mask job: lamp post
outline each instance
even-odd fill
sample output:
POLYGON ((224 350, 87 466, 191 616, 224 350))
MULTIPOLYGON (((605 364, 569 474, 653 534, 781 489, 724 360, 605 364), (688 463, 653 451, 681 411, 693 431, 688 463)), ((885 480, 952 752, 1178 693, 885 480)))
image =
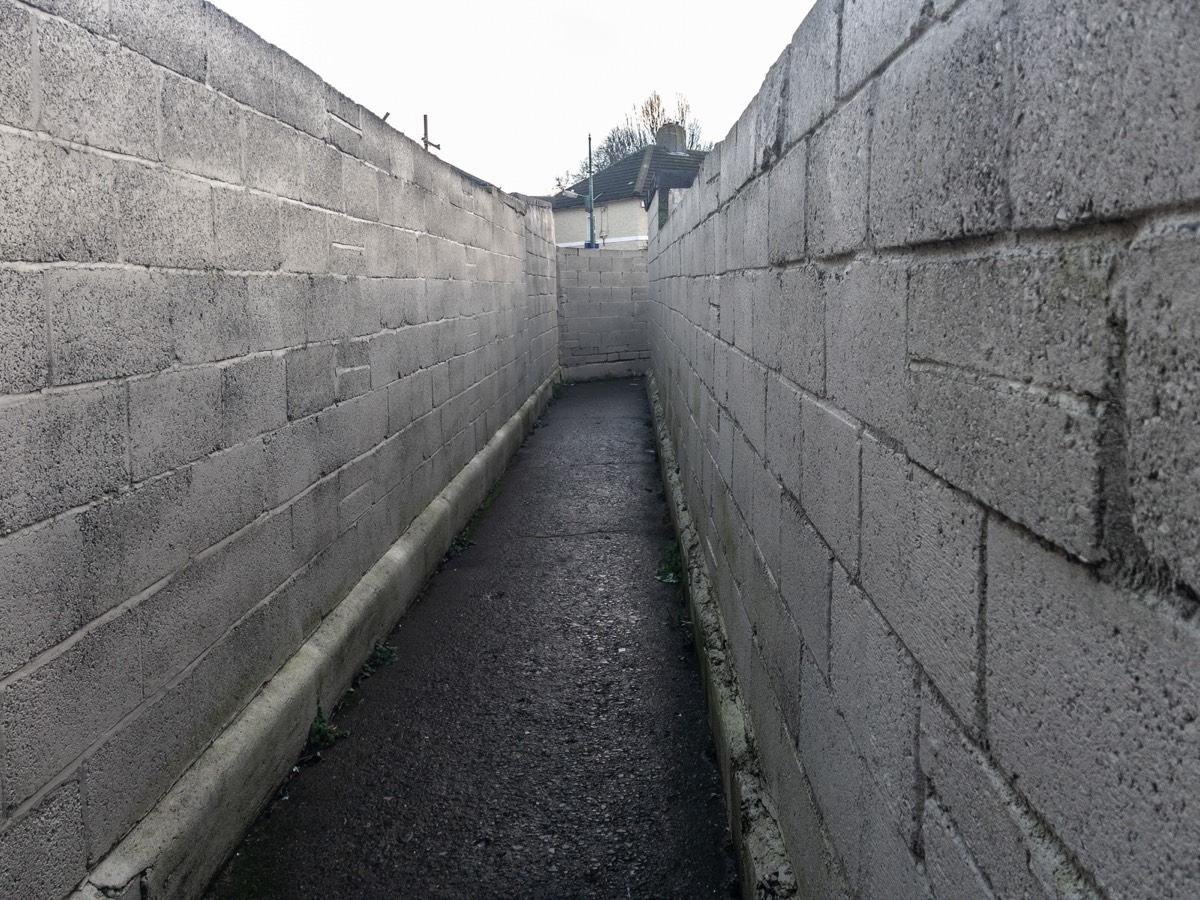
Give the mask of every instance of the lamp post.
POLYGON ((588 137, 589 149, 589 191, 586 204, 589 220, 589 237, 588 248, 597 248, 595 236, 594 197, 594 174, 592 154, 592 137, 590 133, 588 137))
MULTIPOLYGON (((594 195, 594 177, 592 153, 592 137, 590 132, 588 137, 589 149, 588 157, 589 163, 589 186, 588 195, 584 199, 585 209, 588 213, 589 235, 585 248, 598 248, 595 236, 594 195)), ((581 196, 570 189, 562 191, 564 196, 570 199, 577 199, 581 196)))

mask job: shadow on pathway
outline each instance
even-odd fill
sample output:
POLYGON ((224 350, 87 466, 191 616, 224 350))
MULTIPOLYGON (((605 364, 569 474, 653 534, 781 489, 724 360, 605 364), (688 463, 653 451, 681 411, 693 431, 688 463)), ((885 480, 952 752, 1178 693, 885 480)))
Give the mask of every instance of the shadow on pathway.
POLYGON ((685 607, 678 587, 655 579, 673 537, 666 515, 643 384, 623 380, 568 386, 518 453, 493 504, 479 515, 457 547, 388 640, 397 658, 359 685, 356 704, 334 718, 351 735, 323 752, 322 762, 304 767, 261 818, 212 890, 213 898, 588 897, 729 897, 738 895, 718 774, 685 607))

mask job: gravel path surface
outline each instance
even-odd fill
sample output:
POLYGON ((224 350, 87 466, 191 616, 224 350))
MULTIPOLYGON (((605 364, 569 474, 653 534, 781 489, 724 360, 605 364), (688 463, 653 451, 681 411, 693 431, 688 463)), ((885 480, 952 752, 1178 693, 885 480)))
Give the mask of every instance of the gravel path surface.
POLYGON ((654 578, 673 539, 662 496, 643 385, 623 380, 568 386, 518 453, 493 502, 467 530, 472 544, 461 541, 388 641, 397 657, 362 682, 333 723, 351 733, 298 772, 268 809, 212 889, 213 898, 734 897, 738 892, 715 759, 683 599, 677 587, 654 578))

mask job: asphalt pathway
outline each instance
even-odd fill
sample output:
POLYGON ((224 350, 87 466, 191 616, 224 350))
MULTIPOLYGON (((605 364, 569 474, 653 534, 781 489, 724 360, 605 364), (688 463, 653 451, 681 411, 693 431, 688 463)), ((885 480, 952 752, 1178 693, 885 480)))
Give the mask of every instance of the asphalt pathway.
POLYGON ((388 641, 396 657, 363 681, 333 723, 349 733, 286 784, 212 888, 213 899, 242 898, 729 897, 738 895, 719 780, 685 608, 678 588, 655 578, 674 539, 666 514, 643 384, 621 380, 568 386, 518 453, 491 505, 482 511, 388 641))

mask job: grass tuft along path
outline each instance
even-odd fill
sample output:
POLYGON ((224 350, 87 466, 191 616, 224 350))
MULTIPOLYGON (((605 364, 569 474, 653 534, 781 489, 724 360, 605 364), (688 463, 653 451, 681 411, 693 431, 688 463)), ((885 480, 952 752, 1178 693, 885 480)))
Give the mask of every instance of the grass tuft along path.
POLYGON ((649 409, 642 384, 626 380, 568 386, 518 453, 492 503, 475 520, 372 664, 350 702, 324 726, 343 732, 283 788, 213 887, 213 898, 243 898, 730 897, 738 894, 716 764, 681 589, 672 576, 676 562, 655 456, 649 409))

